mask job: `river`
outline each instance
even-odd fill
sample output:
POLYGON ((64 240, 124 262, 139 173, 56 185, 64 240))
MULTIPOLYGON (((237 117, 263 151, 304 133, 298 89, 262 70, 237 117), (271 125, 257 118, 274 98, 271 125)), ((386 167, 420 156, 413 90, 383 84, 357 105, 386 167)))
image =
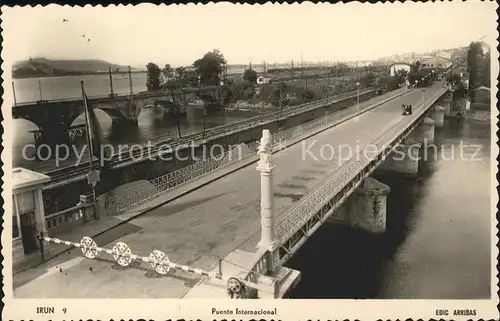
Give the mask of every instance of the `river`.
POLYGON ((405 179, 394 175, 375 177, 392 188, 388 198, 387 231, 385 235, 372 235, 362 231, 325 223, 286 266, 302 271, 302 279, 292 293, 292 298, 424 299, 485 299, 490 297, 491 263, 491 247, 490 180, 491 176, 490 143, 490 123, 470 119, 460 122, 455 119, 446 119, 444 126, 436 135, 436 145, 440 146, 437 160, 423 164, 418 179, 405 179), (458 154, 460 141, 471 147, 464 148, 464 159, 451 158, 453 150, 458 154), (481 145, 480 152, 471 159, 477 148, 470 145, 481 145))
MULTIPOLYGON (((42 92, 42 98, 46 100, 56 99, 75 98, 81 97, 80 81, 83 80, 88 96, 107 96, 110 92, 109 80, 108 75, 85 75, 81 76, 51 77, 19 79, 15 80, 16 98, 18 102, 35 101, 40 99, 38 81, 40 81, 42 92)), ((143 142, 154 137, 177 134, 177 123, 172 119, 161 120, 157 117, 164 111, 152 108, 142 110, 138 120, 138 127, 125 130, 113 127, 111 118, 103 111, 97 109, 96 114, 102 127, 106 142, 113 145, 143 142)), ((30 131, 38 129, 32 122, 22 119, 14 119, 13 124, 14 131, 13 152, 13 165, 25 167, 44 172, 56 169, 55 159, 44 161, 32 160, 36 153, 33 147, 25 149, 25 156, 22 152, 24 147, 34 143, 34 137, 30 131)), ((203 108, 199 106, 190 117, 181 117, 179 125, 182 133, 197 131, 233 122, 254 116, 256 112, 244 111, 229 111, 204 115, 203 108)), ((121 94, 129 94, 129 81, 128 74, 113 75, 113 83, 114 93, 121 94)), ((143 74, 132 74, 132 80, 133 92, 145 91, 146 73, 143 74)), ((77 158, 73 156, 61 162, 56 166, 70 166, 76 163, 77 158)), ((83 113, 71 125, 84 124, 84 118, 83 113)), ((84 142, 75 144, 79 151, 84 142)))

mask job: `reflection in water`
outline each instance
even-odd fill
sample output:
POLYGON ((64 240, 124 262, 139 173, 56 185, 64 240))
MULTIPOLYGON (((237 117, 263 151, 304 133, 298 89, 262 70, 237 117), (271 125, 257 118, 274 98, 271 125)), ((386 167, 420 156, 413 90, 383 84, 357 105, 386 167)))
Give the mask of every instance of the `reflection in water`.
POLYGON ((437 161, 427 161, 421 165, 418 179, 402 178, 395 175, 374 176, 391 187, 387 207, 387 232, 383 235, 374 235, 358 230, 337 225, 326 224, 316 232, 299 252, 287 265, 302 272, 302 279, 292 294, 293 298, 406 298, 438 299, 473 299, 490 297, 491 252, 490 243, 490 125, 471 120, 461 121, 446 119, 444 128, 436 132, 436 143, 440 148, 437 161), (461 143, 469 147, 463 147, 463 159, 449 158, 452 149, 458 150, 461 143), (470 157, 479 149, 474 159, 470 157))
MULTIPOLYGON (((131 126, 124 127, 114 126, 110 117, 103 111, 97 109, 96 113, 102 128, 105 139, 105 143, 113 145, 132 144, 146 143, 149 139, 154 143, 156 137, 174 138, 178 138, 178 129, 177 120, 175 116, 171 114, 164 114, 164 109, 152 108, 142 109, 139 115, 137 127, 131 126)), ((202 106, 191 106, 188 110, 188 114, 179 116, 179 126, 182 137, 193 132, 201 132, 204 128, 208 129, 214 127, 223 125, 246 119, 258 114, 254 112, 244 111, 237 111, 215 112, 205 115, 202 106)), ((35 154, 35 149, 32 147, 26 150, 27 157, 22 156, 22 149, 28 144, 34 144, 33 134, 28 131, 39 129, 32 123, 22 119, 14 120, 13 162, 14 166, 22 166, 37 170, 46 171, 54 168, 54 160, 48 160, 43 162, 34 160, 30 160, 35 154)), ((61 162, 64 166, 74 165, 77 159, 73 154, 67 161, 61 162)), ((72 125, 83 124, 86 122, 83 114, 76 118, 72 125)), ((86 140, 75 141, 75 146, 80 153, 86 140)), ((84 160, 88 159, 87 155, 84 160)))

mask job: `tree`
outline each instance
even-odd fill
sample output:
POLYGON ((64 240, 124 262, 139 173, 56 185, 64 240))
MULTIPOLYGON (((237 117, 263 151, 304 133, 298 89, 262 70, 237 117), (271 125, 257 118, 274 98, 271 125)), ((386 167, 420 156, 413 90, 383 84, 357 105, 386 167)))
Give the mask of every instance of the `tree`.
POLYGON ((490 81, 490 67, 491 61, 490 52, 488 51, 482 58, 479 64, 478 65, 478 74, 477 76, 478 80, 478 84, 484 86, 489 87, 491 86, 490 81))
POLYGON ((420 84, 423 78, 427 75, 426 74, 424 71, 420 70, 418 71, 414 71, 409 73, 408 78, 410 84, 415 84, 417 80, 420 84))
POLYGON ((400 83, 404 83, 408 77, 409 76, 408 71, 404 69, 400 69, 395 72, 395 76, 398 80, 400 83))
POLYGON ((163 69, 162 71, 165 82, 168 82, 172 77, 173 79, 174 74, 174 70, 171 66, 170 64, 166 64, 163 69))
POLYGON ((186 68, 181 66, 175 69, 175 76, 177 80, 181 81, 183 80, 185 76, 186 68))
POLYGON ((247 81, 253 84, 256 83, 257 79, 257 73, 255 70, 251 69, 246 69, 243 75, 243 80, 247 81))
POLYGON ((469 75, 469 89, 468 93, 473 100, 474 96, 475 90, 477 88, 479 83, 478 78, 479 68, 482 63, 483 58, 484 60, 482 47, 480 42, 472 42, 469 46, 467 53, 467 68, 469 75))
POLYGON ((450 72, 450 74, 449 72, 446 78, 446 81, 453 84, 458 84, 461 80, 461 78, 459 74, 450 72))
POLYGON ((151 62, 147 64, 147 77, 146 86, 148 90, 157 90, 161 89, 162 82, 161 77, 161 69, 155 64, 151 62))
POLYGON ((200 80, 201 84, 206 85, 219 85, 226 67, 227 63, 224 57, 217 48, 212 51, 208 52, 200 59, 196 60, 193 64, 197 74, 200 76, 200 80))

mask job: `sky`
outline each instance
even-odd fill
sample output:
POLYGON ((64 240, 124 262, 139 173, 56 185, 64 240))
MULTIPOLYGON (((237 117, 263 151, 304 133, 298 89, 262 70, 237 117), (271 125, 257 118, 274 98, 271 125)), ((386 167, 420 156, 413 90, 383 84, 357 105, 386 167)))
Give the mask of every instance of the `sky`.
POLYGON ((230 64, 263 63, 298 61, 340 61, 371 60, 398 53, 425 52, 440 48, 463 47, 485 35, 484 41, 492 41, 497 37, 495 18, 496 2, 463 1, 433 3, 339 4, 245 5, 225 3, 203 5, 157 6, 150 4, 121 6, 76 8, 55 5, 31 7, 2 8, 4 35, 3 49, 6 62, 38 57, 53 59, 101 59, 117 64, 141 66, 153 61, 161 66, 168 63, 174 66, 189 65, 208 51, 218 47, 230 64))

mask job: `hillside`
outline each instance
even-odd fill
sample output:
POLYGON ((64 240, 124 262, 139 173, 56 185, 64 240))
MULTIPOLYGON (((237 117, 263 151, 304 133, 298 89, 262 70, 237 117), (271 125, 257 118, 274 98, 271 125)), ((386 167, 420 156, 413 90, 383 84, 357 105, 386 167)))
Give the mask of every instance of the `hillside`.
MULTIPOLYGON (((64 75, 87 74, 92 73, 107 72, 109 67, 115 72, 120 72, 127 71, 129 67, 111 63, 101 60, 51 60, 43 58, 34 58, 28 60, 20 61, 15 63, 12 69, 12 74, 14 78, 23 77, 32 77, 55 76, 64 75)), ((131 69, 134 71, 137 69, 133 68, 131 69)))
POLYGON ((442 49, 424 53, 411 53, 399 54, 381 58, 376 61, 383 64, 388 64, 398 62, 406 62, 411 63, 415 61, 423 61, 434 57, 437 55, 441 57, 450 59, 457 55, 462 57, 467 51, 467 47, 457 47, 459 48, 442 49))

